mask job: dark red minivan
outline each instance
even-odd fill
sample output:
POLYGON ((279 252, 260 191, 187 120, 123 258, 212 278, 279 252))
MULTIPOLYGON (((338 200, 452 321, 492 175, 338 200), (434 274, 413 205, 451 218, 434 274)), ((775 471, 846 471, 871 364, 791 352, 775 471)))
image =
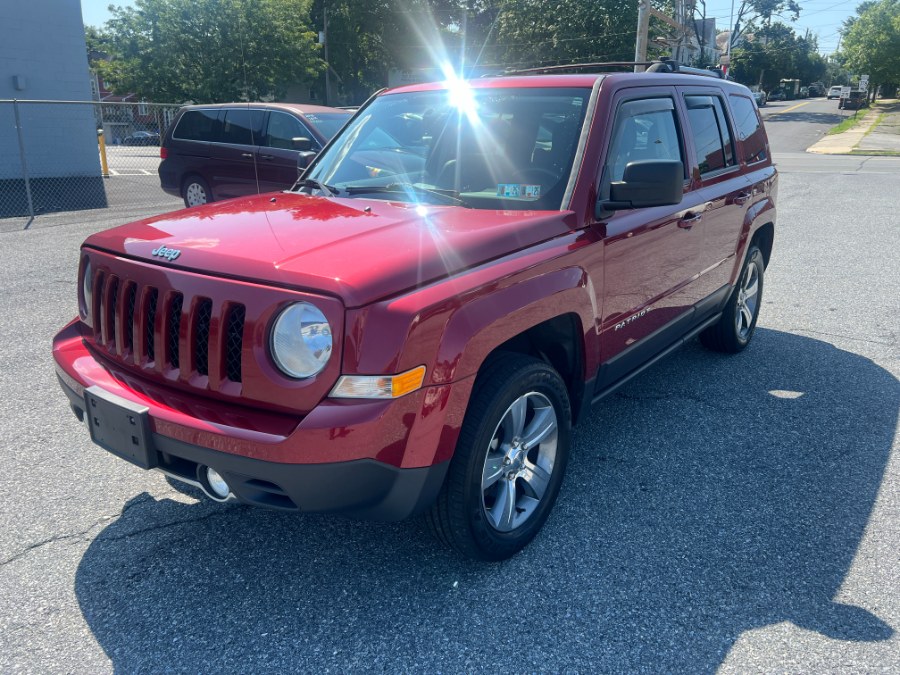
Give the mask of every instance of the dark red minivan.
POLYGON ((231 103, 225 104, 190 106, 182 107, 164 135, 160 154, 162 159, 158 170, 162 189, 166 192, 183 198, 186 206, 191 207, 223 199, 290 188, 297 179, 298 163, 304 167, 350 118, 352 112, 323 106, 283 103, 231 103))

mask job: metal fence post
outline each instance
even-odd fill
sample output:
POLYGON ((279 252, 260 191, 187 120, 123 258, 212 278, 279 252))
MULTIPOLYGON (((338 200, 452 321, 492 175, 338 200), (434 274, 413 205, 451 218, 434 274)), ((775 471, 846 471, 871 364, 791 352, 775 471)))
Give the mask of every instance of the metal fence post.
POLYGON ((20 117, 18 100, 13 100, 14 109, 14 113, 18 139, 20 158, 26 190, 30 218, 33 220, 35 216, 30 181, 30 177, 28 171, 20 117))

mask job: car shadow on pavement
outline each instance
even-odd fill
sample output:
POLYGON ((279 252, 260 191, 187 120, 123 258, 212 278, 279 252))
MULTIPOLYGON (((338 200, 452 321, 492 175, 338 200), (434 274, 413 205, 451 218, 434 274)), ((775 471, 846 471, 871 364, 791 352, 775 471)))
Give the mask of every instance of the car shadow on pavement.
POLYGON ((577 431, 575 449, 557 508, 534 544, 508 562, 490 565, 467 562, 437 547, 420 520, 391 525, 355 522, 336 517, 302 516, 141 494, 90 544, 77 570, 75 589, 85 620, 117 671, 269 671, 380 670, 391 671, 548 670, 713 672, 743 632, 785 621, 837 640, 872 642, 892 638, 894 630, 870 611, 838 599, 875 503, 896 428, 900 390, 897 379, 867 358, 800 335, 759 329, 752 347, 736 357, 713 356, 694 343, 613 396, 577 431))

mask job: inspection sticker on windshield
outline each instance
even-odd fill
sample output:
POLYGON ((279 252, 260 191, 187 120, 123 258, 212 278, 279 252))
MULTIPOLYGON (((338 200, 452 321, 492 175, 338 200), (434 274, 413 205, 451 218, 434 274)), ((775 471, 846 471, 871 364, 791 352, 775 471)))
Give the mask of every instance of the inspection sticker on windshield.
POLYGON ((497 184, 497 196, 506 198, 525 199, 535 200, 540 198, 541 185, 515 184, 497 184))

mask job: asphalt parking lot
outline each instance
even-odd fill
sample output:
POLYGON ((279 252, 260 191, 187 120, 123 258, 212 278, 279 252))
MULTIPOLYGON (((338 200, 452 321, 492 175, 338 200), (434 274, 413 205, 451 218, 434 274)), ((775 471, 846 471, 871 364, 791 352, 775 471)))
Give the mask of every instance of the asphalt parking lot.
POLYGON ((896 221, 897 174, 892 164, 786 156, 780 159, 779 223, 758 332, 749 350, 735 357, 712 355, 694 342, 610 398, 575 434, 576 445, 559 503, 541 535, 525 551, 501 565, 472 564, 436 546, 420 521, 389 525, 225 507, 176 490, 163 477, 131 467, 92 445, 58 389, 49 352, 52 334, 75 314, 78 245, 99 221, 75 213, 51 226, 3 231, 0 416, 4 470, 0 475, 0 672, 588 671, 593 672, 892 672, 900 661, 900 449, 898 442, 900 242, 896 221))

